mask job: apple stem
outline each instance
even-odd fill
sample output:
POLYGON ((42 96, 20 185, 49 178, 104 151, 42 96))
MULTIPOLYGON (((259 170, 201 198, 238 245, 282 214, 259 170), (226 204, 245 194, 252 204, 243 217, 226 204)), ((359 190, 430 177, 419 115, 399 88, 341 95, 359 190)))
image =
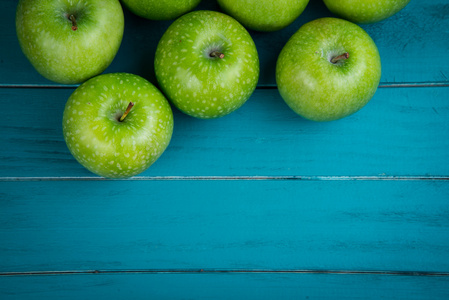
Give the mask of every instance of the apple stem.
POLYGON ((214 57, 222 59, 226 56, 224 54, 218 51, 214 51, 210 53, 210 57, 214 57))
POLYGON ((72 23, 72 25, 71 29, 74 31, 76 31, 78 29, 75 16, 74 15, 70 15, 70 17, 69 18, 72 23))
POLYGON ((344 60, 349 58, 349 53, 347 52, 344 53, 338 56, 336 56, 331 59, 331 63, 335 64, 341 60, 344 60))
POLYGON ((134 105, 134 103, 132 102, 130 102, 126 110, 120 118, 119 121, 122 122, 123 122, 123 121, 129 113, 132 108, 134 105))

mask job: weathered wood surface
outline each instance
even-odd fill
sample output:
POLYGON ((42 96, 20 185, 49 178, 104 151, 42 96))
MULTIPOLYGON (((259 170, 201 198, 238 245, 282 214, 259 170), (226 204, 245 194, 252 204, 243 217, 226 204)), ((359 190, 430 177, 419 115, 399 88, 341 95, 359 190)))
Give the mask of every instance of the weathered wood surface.
MULTIPOLYGON (((449 87, 428 88, 380 88, 370 103, 359 112, 345 119, 329 123, 317 123, 304 120, 292 112, 283 101, 276 89, 259 89, 241 109, 230 115, 220 119, 204 121, 191 118, 175 110, 175 129, 169 148, 153 166, 141 175, 146 176, 281 176, 289 175, 374 176, 388 175, 393 176, 413 175, 444 176, 449 173, 449 145, 449 87)), ((61 124, 64 104, 74 89, 0 89, 0 97, 9 99, 10 103, 20 103, 13 114, 4 115, 3 123, 3 145, 0 149, 0 177, 55 177, 94 176, 72 158, 63 140, 61 124)))
POLYGON ((376 275, 288 274, 256 274, 213 273, 177 274, 169 273, 167 274, 123 274, 56 276, 19 276, 2 278, 4 285, 0 285, 0 293, 3 299, 28 299, 32 298, 57 299, 92 299, 223 299, 358 299, 368 300, 389 299, 406 300, 429 299, 447 299, 449 295, 449 277, 427 277, 405 276, 376 275))
MULTIPOLYGON (((370 35, 377 44, 382 58, 383 71, 381 82, 386 83, 441 83, 448 82, 449 74, 449 64, 446 56, 449 51, 449 33, 447 29, 449 25, 449 3, 445 0, 434 0, 424 1, 414 0, 405 9, 398 14, 382 22, 362 26, 370 35)), ((170 25, 172 21, 156 22, 136 17, 125 9, 125 32, 122 45, 116 58, 106 72, 129 72, 143 76, 154 82, 153 60, 157 44, 165 30, 170 25)), ((16 1, 1 0, 2 9, 0 13, 0 25, 8 30, 0 31, 0 40, 2 44, 0 48, 0 85, 58 85, 45 79, 35 72, 21 52, 15 35, 14 22, 16 1)), ((293 33, 302 25, 317 18, 332 16, 320 0, 310 2, 303 14, 292 24, 283 30, 270 33, 251 32, 259 52, 261 64, 261 72, 259 84, 263 86, 275 86, 274 70, 277 57, 282 48, 293 33)), ((215 0, 203 0, 198 9, 208 9, 219 10, 215 0)))
POLYGON ((449 263, 447 259, 449 218, 449 192, 446 181, 408 180, 313 181, 293 180, 234 180, 86 181, 0 182, 2 201, 0 238, 3 242, 0 272, 17 271, 49 271, 111 269, 247 269, 294 270, 298 269, 428 271, 449 272, 449 263))
MULTIPOLYGON (((362 27, 374 38, 382 56, 383 70, 381 86, 372 101, 361 111, 345 119, 329 123, 309 122, 295 115, 282 101, 275 86, 274 73, 277 55, 290 36, 303 24, 318 17, 331 16, 321 1, 312 1, 302 16, 288 28, 274 33, 250 32, 258 48, 261 64, 259 87, 249 101, 240 110, 222 119, 205 121, 191 118, 175 110, 175 129, 171 145, 156 164, 136 178, 116 181, 102 180, 84 169, 69 153, 62 137, 61 121, 65 102, 76 86, 63 86, 47 81, 34 71, 19 49, 14 27, 15 1, 2 0, 0 14, 0 96, 2 105, 0 157, 0 299, 154 298, 159 299, 380 299, 448 299, 449 295, 449 63, 449 5, 446 0, 413 1, 399 14, 383 22, 362 27)), ((115 60, 106 72, 128 72, 138 74, 154 82, 153 57, 157 42, 171 22, 151 22, 125 12, 126 26, 123 44, 115 60)), ((214 0, 204 0, 199 9, 219 9, 214 0)))

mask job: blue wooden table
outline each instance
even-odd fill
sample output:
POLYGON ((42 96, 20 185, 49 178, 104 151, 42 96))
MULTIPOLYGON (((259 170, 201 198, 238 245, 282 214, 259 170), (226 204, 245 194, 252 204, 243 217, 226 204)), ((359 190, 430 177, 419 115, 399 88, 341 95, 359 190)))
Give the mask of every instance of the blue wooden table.
MULTIPOLYGON (((449 4, 447 0, 413 1, 400 13, 380 23, 363 26, 377 44, 382 58, 383 72, 380 87, 371 102, 359 112, 342 120, 325 123, 306 121, 292 112, 282 100, 276 87, 274 73, 277 56, 288 39, 302 24, 317 18, 331 15, 320 0, 311 0, 305 12, 289 27, 274 33, 251 32, 260 54, 261 72, 258 88, 248 102, 233 114, 214 120, 200 120, 189 117, 174 109, 175 129, 170 146, 155 164, 139 176, 126 180, 105 180, 88 172, 71 156, 63 140, 61 122, 65 102, 76 87, 56 84, 41 77, 21 53, 15 34, 14 19, 16 0, 0 0, 0 85, 2 142, 0 148, 0 299, 358 299, 449 299, 449 4)), ((140 75, 155 83, 153 60, 157 42, 171 22, 155 22, 139 18, 125 10, 125 35, 118 55, 106 72, 128 72, 140 75)), ((214 0, 204 0, 198 9, 220 10, 214 0)))

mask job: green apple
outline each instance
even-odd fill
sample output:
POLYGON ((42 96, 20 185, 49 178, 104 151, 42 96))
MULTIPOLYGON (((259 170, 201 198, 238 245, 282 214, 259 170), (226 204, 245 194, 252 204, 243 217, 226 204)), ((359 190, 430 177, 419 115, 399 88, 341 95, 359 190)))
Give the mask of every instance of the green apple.
POLYGON ((63 116, 63 135, 70 152, 85 168, 98 175, 109 178, 127 178, 141 173, 154 163, 166 149, 171 139, 173 128, 173 115, 169 103, 160 91, 153 85, 144 79, 136 75, 124 73, 102 74, 85 82, 76 89, 66 103, 63 116))
POLYGON ((411 0, 324 0, 324 2, 330 11, 340 17, 356 23, 365 24, 378 22, 390 17, 404 8, 411 0))
POLYGON ((254 42, 246 29, 230 16, 215 11, 196 11, 185 15, 175 21, 166 31, 158 44, 155 56, 155 72, 158 83, 165 94, 178 109, 191 116, 205 119, 222 117, 234 111, 243 105, 255 90, 259 76, 259 63, 258 54, 254 42))
POLYGON ((302 26, 289 40, 279 55, 276 67, 276 79, 279 91, 282 97, 288 105, 294 111, 305 118, 316 121, 328 121, 340 119, 356 112, 366 105, 376 92, 381 76, 381 63, 378 50, 374 42, 366 32, 357 25, 345 20, 334 18, 322 18, 310 22, 302 26))
POLYGON ((118 0, 19 0, 16 12, 16 28, 18 40, 22 50, 25 55, 37 71, 47 79, 64 84, 73 84, 82 82, 104 71, 110 64, 114 58, 121 44, 124 28, 124 18, 122 8, 118 0))
POLYGON ((247 28, 259 31, 275 31, 286 27, 296 20, 306 7, 309 1, 310 0, 218 0, 218 2, 223 11, 229 14, 247 28))
POLYGON ((184 14, 194 9, 202 0, 122 0, 122 2, 130 11, 139 16, 145 18, 152 20, 170 20, 175 19, 184 14))

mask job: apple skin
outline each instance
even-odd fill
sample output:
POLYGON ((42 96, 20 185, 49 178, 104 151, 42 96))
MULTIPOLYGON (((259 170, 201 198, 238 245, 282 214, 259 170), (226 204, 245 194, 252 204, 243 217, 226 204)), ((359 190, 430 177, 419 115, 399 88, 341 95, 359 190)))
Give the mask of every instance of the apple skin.
POLYGON ((196 11, 185 15, 175 21, 166 31, 158 44, 155 56, 155 72, 157 80, 162 90, 170 101, 181 111, 191 116, 204 119, 222 117, 234 111, 243 105, 255 90, 259 76, 259 61, 256 47, 251 37, 244 27, 230 16, 214 11, 196 11), (209 56, 216 51, 223 53, 223 58, 209 56))
POLYGON ((235 18, 238 21, 247 28, 258 31, 268 32, 275 31, 285 28, 298 18, 308 4, 309 0, 218 0, 218 2, 223 11, 235 18))
POLYGON ((340 17, 355 23, 366 24, 378 22, 388 18, 400 11, 411 1, 409 0, 324 0, 324 3, 331 12, 340 17))
POLYGON ((32 0, 19 0, 16 12, 16 28, 18 40, 22 51, 37 71, 46 78, 57 83, 68 84, 80 83, 104 71, 113 60, 121 44, 124 28, 124 17, 122 8, 118 0, 86 0, 82 1, 32 0), (73 22, 68 17, 74 14, 77 30, 72 29, 73 22))
POLYGON ((289 40, 279 55, 276 67, 276 80, 280 94, 289 107, 298 114, 309 120, 320 121, 330 121, 343 118, 356 112, 366 105, 376 92, 381 76, 381 62, 378 50, 374 42, 368 34, 357 25, 345 20, 334 18, 322 18, 310 22, 302 26, 289 40), (332 64, 331 59, 347 52, 349 57, 332 64))
POLYGON ((147 19, 154 20, 171 20, 175 19, 184 14, 194 9, 202 0, 122 0, 122 2, 130 11, 139 16, 147 19))
POLYGON ((171 108, 167 100, 157 88, 146 80, 136 75, 124 73, 112 73, 97 76, 80 85, 72 94, 66 104, 63 116, 63 135, 70 152, 85 168, 98 175, 108 178, 127 178, 138 174, 144 171, 158 159, 168 146, 173 132, 173 116, 171 108), (135 104, 121 123, 119 119, 127 108, 130 102, 135 104))

